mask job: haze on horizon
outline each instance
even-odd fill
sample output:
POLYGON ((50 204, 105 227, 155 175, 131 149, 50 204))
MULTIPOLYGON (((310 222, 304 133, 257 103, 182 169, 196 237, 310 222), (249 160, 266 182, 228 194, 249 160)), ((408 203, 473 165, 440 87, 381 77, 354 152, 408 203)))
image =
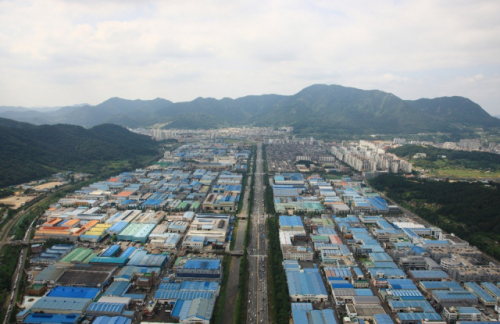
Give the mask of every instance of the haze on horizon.
POLYGON ((188 101, 198 97, 233 98, 254 94, 272 93, 291 95, 310 85, 320 83, 386 91, 404 99, 428 98, 459 95, 469 98, 479 104, 492 115, 500 115, 500 2, 496 0, 459 1, 455 0, 307 1, 183 1, 95 0, 80 1, 45 0, 41 1, 3 0, 0 6, 0 105, 33 107, 72 105, 82 103, 97 104, 111 97, 134 99, 151 99, 159 97, 174 101, 188 101))

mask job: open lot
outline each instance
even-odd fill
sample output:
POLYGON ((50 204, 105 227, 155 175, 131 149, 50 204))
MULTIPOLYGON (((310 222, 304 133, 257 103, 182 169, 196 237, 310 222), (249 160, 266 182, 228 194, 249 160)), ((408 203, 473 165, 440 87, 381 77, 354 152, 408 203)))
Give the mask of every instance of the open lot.
POLYGON ((5 205, 10 206, 14 209, 18 209, 26 203, 32 200, 37 197, 31 196, 12 196, 0 199, 0 204, 4 204, 5 205))
POLYGON ((66 184, 63 182, 49 182, 36 186, 34 186, 33 189, 38 190, 48 189, 52 189, 56 187, 56 186, 60 186, 66 184))

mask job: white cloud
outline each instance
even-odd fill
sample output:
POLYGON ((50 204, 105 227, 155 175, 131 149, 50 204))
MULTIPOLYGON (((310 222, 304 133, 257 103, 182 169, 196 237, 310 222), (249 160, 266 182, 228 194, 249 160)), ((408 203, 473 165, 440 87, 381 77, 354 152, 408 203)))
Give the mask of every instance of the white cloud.
POLYGON ((332 83, 391 92, 405 99, 443 95, 457 95, 468 96, 492 113, 499 113, 498 75, 500 68, 500 2, 495 0, 473 1, 438 0, 368 1, 205 1, 67 1, 60 0, 27 1, 12 0, 0 2, 0 105, 48 106, 84 102, 97 103, 113 96, 144 99, 160 97, 176 101, 191 100, 199 96, 220 98, 267 93, 292 94, 313 83, 332 83))

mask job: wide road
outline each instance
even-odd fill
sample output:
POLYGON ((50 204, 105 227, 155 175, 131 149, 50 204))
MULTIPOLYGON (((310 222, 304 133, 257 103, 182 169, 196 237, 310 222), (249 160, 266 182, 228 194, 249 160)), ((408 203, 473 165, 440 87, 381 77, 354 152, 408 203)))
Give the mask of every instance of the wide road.
POLYGON ((268 323, 267 288, 267 250, 266 227, 265 223, 266 217, 264 206, 264 197, 263 176, 266 176, 263 172, 262 144, 258 143, 257 147, 256 170, 255 176, 254 195, 253 209, 251 213, 251 219, 249 225, 251 228, 251 235, 248 247, 249 271, 250 274, 248 304, 247 323, 268 323))

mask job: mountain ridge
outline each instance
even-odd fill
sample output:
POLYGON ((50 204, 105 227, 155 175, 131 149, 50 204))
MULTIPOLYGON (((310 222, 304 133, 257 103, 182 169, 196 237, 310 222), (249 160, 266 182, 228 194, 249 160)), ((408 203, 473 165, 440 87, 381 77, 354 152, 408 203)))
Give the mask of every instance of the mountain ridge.
POLYGON ((398 134, 428 132, 447 132, 454 131, 467 127, 500 127, 499 119, 492 117, 477 104, 466 98, 456 96, 430 99, 404 100, 390 93, 379 90, 364 90, 336 85, 314 84, 293 95, 278 95, 274 94, 250 95, 238 98, 197 98, 191 101, 175 103, 166 99, 158 98, 151 100, 130 100, 114 97, 94 106, 75 107, 71 106, 61 108, 57 111, 45 112, 22 111, 13 113, 0 110, 0 117, 38 124, 49 124, 64 123, 90 127, 103 123, 112 123, 129 127, 146 127, 158 124, 164 124, 166 128, 216 128, 230 125, 239 126, 292 126, 300 134, 312 133, 337 134, 348 132, 355 134, 398 134))

